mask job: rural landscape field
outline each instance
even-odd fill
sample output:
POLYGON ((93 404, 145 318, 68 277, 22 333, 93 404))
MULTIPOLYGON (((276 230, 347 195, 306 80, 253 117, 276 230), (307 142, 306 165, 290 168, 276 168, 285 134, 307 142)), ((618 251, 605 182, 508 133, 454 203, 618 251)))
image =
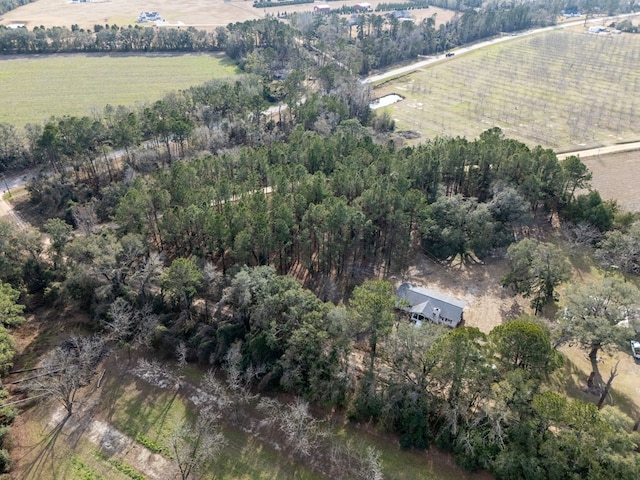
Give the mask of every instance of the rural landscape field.
MULTIPOLYGON (((313 4, 289 5, 278 8, 259 9, 252 7, 252 0, 213 0, 209 1, 197 0, 174 2, 163 0, 156 0, 152 2, 131 2, 124 0, 100 0, 84 3, 74 3, 62 0, 39 0, 5 14, 0 19, 1 25, 22 24, 30 27, 42 25, 49 26, 69 26, 76 24, 84 28, 92 28, 97 24, 104 24, 124 26, 134 25, 140 13, 144 11, 158 11, 168 26, 186 27, 190 26, 209 30, 232 23, 262 18, 280 13, 313 12, 313 4)), ((444 23, 454 16, 456 12, 435 7, 411 11, 418 22, 435 14, 439 23, 444 23)), ((338 9, 343 5, 352 6, 357 4, 359 0, 339 0, 331 2, 331 8, 338 9)), ((383 0, 373 0, 368 3, 374 8, 383 0)))
POLYGON ((39 58, 20 57, 0 59, 0 87, 4 93, 4 101, 0 103, 0 116, 7 122, 23 128, 27 123, 39 124, 52 116, 75 115, 79 116, 92 115, 103 110, 106 105, 132 105, 155 101, 174 91, 204 83, 209 80, 236 75, 236 67, 222 55, 210 54, 157 55, 125 55, 119 56, 97 55, 62 55, 39 58))
POLYGON ((639 100, 635 93, 640 86, 640 71, 628 67, 638 61, 640 54, 640 39, 637 35, 588 34, 585 27, 579 26, 516 39, 463 55, 455 60, 436 65, 387 83, 374 92, 376 96, 393 93, 403 96, 404 100, 387 108, 400 128, 418 131, 428 138, 438 135, 456 135, 475 137, 488 128, 498 125, 508 136, 532 145, 541 145, 559 152, 577 150, 637 140, 640 129, 639 100))
MULTIPOLYGON (((38 0, 2 14, 0 25, 69 26, 68 39, 82 27, 84 46, 103 29, 117 38, 120 26, 134 25, 140 11, 158 11, 167 22, 146 30, 201 28, 215 33, 201 50, 177 46, 167 53, 123 52, 115 39, 102 53, 39 53, 0 57, 0 291, 0 478, 10 480, 191 480, 220 479, 461 480, 634 479, 640 476, 640 320, 640 150, 632 150, 640 138, 640 33, 588 34, 584 15, 571 28, 534 30, 562 20, 556 4, 495 6, 474 0, 456 2, 456 11, 433 7, 411 9, 412 20, 374 14, 361 4, 350 14, 276 19, 273 14, 313 11, 310 3, 255 9, 251 0, 155 2, 38 0), (393 59, 406 51, 416 60, 438 57, 437 63, 371 86, 363 79, 395 66, 393 59), (370 101, 388 94, 400 94, 402 101, 371 113, 370 101), (400 293, 405 284, 430 288, 418 300, 400 293), (506 41, 464 53, 466 45, 489 37, 506 41), (627 144, 629 151, 600 155, 597 147, 627 144), (584 159, 557 154, 584 151, 584 159)), ((38 28, 43 43, 53 42, 59 30, 38 28)), ((359 0, 330 2, 330 7, 355 7, 359 0)), ((613 16, 594 23, 612 30, 613 16)), ((386 4, 390 12, 413 4, 386 4)))

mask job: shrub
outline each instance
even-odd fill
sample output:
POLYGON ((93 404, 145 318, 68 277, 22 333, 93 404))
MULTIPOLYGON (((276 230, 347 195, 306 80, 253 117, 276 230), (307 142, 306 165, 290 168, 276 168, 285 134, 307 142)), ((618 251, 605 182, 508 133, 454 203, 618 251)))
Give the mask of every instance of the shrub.
POLYGON ((6 473, 10 471, 12 463, 11 464, 11 459, 7 450, 5 449, 0 449, 0 473, 6 473))

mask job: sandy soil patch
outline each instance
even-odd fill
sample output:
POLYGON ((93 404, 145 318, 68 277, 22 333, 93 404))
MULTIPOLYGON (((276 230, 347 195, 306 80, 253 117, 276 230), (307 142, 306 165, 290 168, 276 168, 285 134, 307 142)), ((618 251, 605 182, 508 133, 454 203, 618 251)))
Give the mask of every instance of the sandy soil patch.
POLYGON ((401 275, 392 276, 390 279, 397 288, 403 281, 434 289, 463 301, 467 304, 464 313, 465 325, 479 328, 486 333, 496 326, 530 311, 527 300, 519 296, 514 296, 509 290, 502 287, 501 278, 507 273, 507 264, 506 260, 490 259, 483 264, 445 266, 421 255, 417 255, 413 265, 401 275))
MULTIPOLYGON (((177 478, 177 470, 175 464, 159 454, 155 454, 139 444, 133 439, 102 420, 94 418, 92 410, 98 408, 94 401, 69 418, 64 425, 61 432, 70 442, 75 442, 81 437, 97 446, 102 453, 109 457, 116 456, 127 464, 144 473, 145 477, 150 480, 168 480, 177 478)), ((48 426, 53 429, 64 421, 66 412, 62 407, 53 412, 48 426)))

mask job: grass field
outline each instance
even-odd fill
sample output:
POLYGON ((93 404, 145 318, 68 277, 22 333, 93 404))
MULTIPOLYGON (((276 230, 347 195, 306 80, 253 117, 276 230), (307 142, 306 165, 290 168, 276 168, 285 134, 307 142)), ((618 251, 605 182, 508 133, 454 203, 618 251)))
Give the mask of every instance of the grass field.
MULTIPOLYGON (((105 365, 107 372, 100 390, 92 386, 85 388, 79 407, 60 431, 55 431, 56 421, 61 419, 61 413, 53 403, 36 405, 20 416, 18 423, 12 430, 11 442, 17 465, 14 475, 20 479, 58 478, 70 480, 134 478, 123 474, 128 467, 145 479, 167 480, 176 478, 177 471, 169 444, 169 438, 176 427, 193 414, 184 390, 155 387, 126 373, 124 352, 120 352, 120 360, 109 359, 105 365), (160 453, 152 454, 148 445, 159 447, 160 453)), ((220 456, 210 467, 216 479, 231 480, 291 479, 314 480, 322 478, 293 459, 275 445, 267 444, 236 428, 225 426, 223 430, 227 443, 220 456)), ((454 465, 451 457, 437 452, 413 452, 400 449, 395 439, 373 434, 370 429, 347 426, 343 432, 356 441, 375 446, 381 453, 386 479, 397 480, 431 479, 436 480, 483 480, 489 477, 484 474, 469 474, 454 465)), ((186 378, 193 379, 194 375, 186 373, 186 378)))
POLYGON ((640 35, 589 35, 581 26, 517 39, 466 54, 387 83, 375 91, 376 97, 391 93, 403 95, 404 100, 387 108, 399 128, 419 131, 426 139, 438 135, 458 135, 473 138, 488 128, 499 125, 507 136, 535 145, 539 144, 560 151, 568 151, 635 140, 640 137, 640 96, 636 95, 640 87, 640 70, 634 67, 640 59, 640 35))
POLYGON ((237 73, 236 68, 228 58, 217 54, 190 54, 184 55, 63 55, 10 58, 0 58, 0 89, 3 99, 0 103, 0 120, 21 127, 28 123, 39 123, 52 116, 71 115, 90 115, 96 111, 101 111, 107 105, 130 105, 159 99, 169 92, 200 84, 210 79, 230 76, 237 73))

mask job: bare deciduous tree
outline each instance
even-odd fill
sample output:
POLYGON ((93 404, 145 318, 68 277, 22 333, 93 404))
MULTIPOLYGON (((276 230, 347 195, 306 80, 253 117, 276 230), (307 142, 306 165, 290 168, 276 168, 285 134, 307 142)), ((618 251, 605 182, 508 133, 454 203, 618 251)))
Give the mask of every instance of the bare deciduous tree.
POLYGON ((355 478, 365 480, 382 480, 383 476, 382 469, 382 464, 379 451, 372 447, 363 447, 355 445, 351 440, 345 442, 335 436, 330 444, 329 453, 329 473, 332 478, 355 478))
POLYGON ((215 397, 221 412, 227 415, 227 419, 237 424, 241 423, 245 417, 245 407, 259 396, 251 391, 252 382, 263 375, 265 371, 265 366, 256 367, 250 366, 243 370, 242 362, 241 342, 236 342, 231 347, 225 357, 224 369, 226 374, 226 380, 224 384, 217 379, 212 371, 207 372, 203 383, 203 387, 207 393, 215 397))
POLYGON ((171 439, 171 446, 182 480, 187 480, 195 473, 201 472, 211 460, 215 458, 224 446, 226 441, 217 424, 218 416, 208 409, 204 409, 197 419, 194 425, 185 423, 175 432, 171 439))
POLYGON ((110 320, 105 327, 109 333, 106 339, 126 344, 130 348, 136 348, 148 345, 157 326, 158 322, 157 316, 151 312, 151 307, 146 305, 141 309, 136 311, 128 302, 121 298, 117 298, 110 306, 108 313, 110 320))
POLYGON ((608 379, 602 392, 601 396, 597 405, 598 409, 602 408, 606 399, 609 394, 611 387, 613 381, 618 374, 618 370, 619 360, 618 360, 615 365, 610 371, 610 375, 608 379))
POLYGON ((42 372, 29 380, 26 387, 32 394, 49 396, 62 403, 67 411, 67 417, 73 413, 73 407, 78 391, 89 383, 96 370, 96 366, 105 353, 105 341, 98 337, 85 337, 73 336, 59 346, 50 351, 46 356, 41 364, 42 372))
POLYGON ((308 404, 300 399, 289 405, 284 405, 275 399, 263 397, 257 407, 266 416, 261 423, 262 427, 271 428, 281 433, 290 452, 294 455, 309 457, 318 449, 319 441, 328 433, 320 428, 320 422, 309 413, 308 404))

